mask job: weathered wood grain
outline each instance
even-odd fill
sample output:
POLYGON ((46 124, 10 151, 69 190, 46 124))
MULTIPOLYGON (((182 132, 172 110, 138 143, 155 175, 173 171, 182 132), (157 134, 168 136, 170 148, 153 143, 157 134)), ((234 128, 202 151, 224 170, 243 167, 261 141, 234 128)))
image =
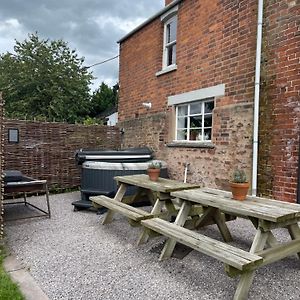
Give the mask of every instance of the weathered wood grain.
POLYGON ((263 258, 256 255, 216 240, 193 231, 187 229, 177 225, 158 218, 153 218, 155 219, 141 221, 141 224, 146 227, 158 232, 187 246, 192 248, 200 252, 215 258, 233 267, 243 271, 255 268, 263 262, 263 258))

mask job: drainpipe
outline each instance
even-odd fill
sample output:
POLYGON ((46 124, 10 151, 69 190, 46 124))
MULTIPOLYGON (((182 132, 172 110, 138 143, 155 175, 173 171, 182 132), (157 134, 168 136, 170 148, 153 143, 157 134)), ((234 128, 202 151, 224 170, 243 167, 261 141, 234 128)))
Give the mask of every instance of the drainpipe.
POLYGON ((257 178, 258 156, 258 140, 259 118, 259 107, 260 85, 260 77, 261 59, 262 37, 263 12, 263 0, 258 0, 258 10, 257 31, 256 54, 255 82, 254 105, 254 110, 253 133, 253 149, 252 172, 252 196, 256 196, 257 192, 257 178))

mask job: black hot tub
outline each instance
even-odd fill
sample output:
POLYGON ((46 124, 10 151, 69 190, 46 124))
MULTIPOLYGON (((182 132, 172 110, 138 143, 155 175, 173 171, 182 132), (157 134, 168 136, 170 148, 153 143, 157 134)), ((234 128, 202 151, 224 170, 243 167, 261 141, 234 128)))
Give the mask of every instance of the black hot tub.
MULTIPOLYGON (((74 210, 85 209, 92 207, 92 203, 89 199, 90 196, 99 195, 105 195, 113 198, 117 190, 117 186, 114 177, 119 176, 139 174, 145 174, 147 171, 148 165, 152 162, 153 154, 149 148, 134 148, 117 151, 113 150, 95 151, 91 150, 85 151, 80 151, 76 152, 76 160, 78 165, 81 165, 81 200, 73 202, 74 210)), ((168 178, 166 163, 161 161, 162 164, 161 177, 168 178)), ((127 195, 134 194, 136 188, 128 189, 127 195)))

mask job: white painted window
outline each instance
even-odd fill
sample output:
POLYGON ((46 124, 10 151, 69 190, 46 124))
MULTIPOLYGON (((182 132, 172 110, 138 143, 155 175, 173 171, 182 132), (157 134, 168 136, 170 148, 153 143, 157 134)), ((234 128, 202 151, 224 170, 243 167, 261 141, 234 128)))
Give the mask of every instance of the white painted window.
POLYGON ((171 66, 175 66, 176 64, 176 51, 177 31, 177 15, 175 15, 166 21, 165 20, 164 29, 164 41, 163 62, 163 69, 167 68, 171 66))
POLYGON ((214 104, 214 98, 211 98, 200 101, 197 101, 179 105, 176 106, 176 128, 175 141, 191 141, 206 142, 210 142, 212 138, 212 123, 214 104))

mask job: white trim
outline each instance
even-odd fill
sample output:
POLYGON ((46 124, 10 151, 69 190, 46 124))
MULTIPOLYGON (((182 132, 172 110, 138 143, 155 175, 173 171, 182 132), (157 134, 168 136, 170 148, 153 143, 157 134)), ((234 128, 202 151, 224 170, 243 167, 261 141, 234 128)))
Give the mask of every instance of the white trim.
POLYGON ((166 22, 168 19, 172 17, 178 13, 178 8, 179 6, 178 5, 169 10, 165 13, 162 16, 161 14, 161 18, 160 18, 162 22, 166 22))
POLYGON ((176 55, 175 64, 169 65, 167 65, 167 63, 169 58, 168 54, 168 50, 169 46, 172 47, 173 45, 177 45, 177 28, 178 20, 176 12, 175 14, 172 14, 172 16, 168 15, 169 17, 164 22, 164 27, 163 46, 163 51, 162 66, 162 70, 164 70, 169 67, 172 66, 176 65, 177 55, 177 53, 174 54, 176 55), (167 40, 167 28, 170 23, 173 23, 171 22, 176 22, 176 33, 175 40, 168 43, 167 40))
POLYGON ((175 95, 173 96, 169 96, 168 99, 168 106, 181 104, 204 99, 213 97, 224 96, 225 94, 225 84, 222 84, 218 85, 193 91, 175 95))
POLYGON ((177 70, 177 65, 175 64, 173 65, 171 65, 167 67, 162 70, 157 72, 155 75, 158 76, 163 75, 163 74, 171 72, 177 70))

